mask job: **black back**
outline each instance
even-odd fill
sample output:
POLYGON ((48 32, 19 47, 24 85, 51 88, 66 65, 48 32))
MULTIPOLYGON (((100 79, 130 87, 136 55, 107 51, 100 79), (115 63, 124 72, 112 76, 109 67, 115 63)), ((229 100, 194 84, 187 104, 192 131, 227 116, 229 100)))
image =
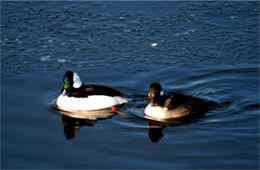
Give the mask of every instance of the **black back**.
POLYGON ((92 95, 104 95, 113 97, 116 96, 121 96, 124 94, 112 88, 106 86, 98 85, 84 85, 82 86, 78 89, 74 89, 73 94, 72 92, 72 96, 79 97, 86 97, 92 95))
POLYGON ((74 88, 73 85, 73 77, 74 75, 72 71, 67 71, 64 76, 63 80, 63 84, 66 83, 66 81, 69 85, 65 90, 64 86, 64 84, 63 87, 61 91, 62 92, 63 92, 64 88, 67 96, 72 97, 86 97, 92 95, 104 95, 113 97, 116 96, 121 96, 124 94, 112 88, 106 86, 98 85, 86 85, 82 84, 79 88, 74 88))

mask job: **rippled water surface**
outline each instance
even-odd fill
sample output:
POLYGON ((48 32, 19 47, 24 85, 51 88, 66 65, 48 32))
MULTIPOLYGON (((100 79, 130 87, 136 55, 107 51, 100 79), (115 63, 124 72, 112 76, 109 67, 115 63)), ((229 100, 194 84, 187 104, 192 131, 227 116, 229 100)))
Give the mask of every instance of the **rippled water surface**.
POLYGON ((210 2, 205 1, 177 2, 26 2, 1 2, 1 168, 41 168, 66 169, 79 168, 83 169, 94 168, 168 168, 177 169, 194 168, 259 169, 259 2, 255 1, 236 2, 232 1, 210 2), (109 111, 101 111, 102 116, 98 120, 69 117, 54 109, 52 103, 60 93, 62 76, 66 70, 76 71, 85 83, 108 85, 125 93, 134 101, 121 107, 120 114, 114 114, 109 111), (145 119, 143 112, 147 104, 146 98, 149 85, 155 81, 161 82, 165 92, 174 91, 217 102, 221 106, 209 111, 199 118, 185 122, 160 123, 145 119))

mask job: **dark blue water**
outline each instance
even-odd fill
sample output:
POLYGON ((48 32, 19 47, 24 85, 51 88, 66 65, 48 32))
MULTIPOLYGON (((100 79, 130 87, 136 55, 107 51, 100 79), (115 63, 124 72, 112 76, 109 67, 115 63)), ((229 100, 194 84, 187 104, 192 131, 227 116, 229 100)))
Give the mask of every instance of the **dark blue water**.
POLYGON ((1 169, 29 168, 38 169, 50 168, 55 169, 131 168, 212 169, 238 169, 259 169, 259 2, 253 1, 237 2, 233 1, 209 2, 205 1, 177 2, 33 2, 1 2, 1 169), (72 118, 62 114, 51 107, 51 102, 59 95, 63 74, 68 69, 76 71, 85 83, 107 85, 115 88, 131 96, 136 101, 123 105, 121 110, 125 115, 107 112, 107 117, 95 120, 72 118), (146 97, 150 82, 159 81, 166 91, 175 91, 214 101, 223 106, 209 111, 199 118, 188 122, 160 123, 144 119, 143 111, 147 103, 146 97))

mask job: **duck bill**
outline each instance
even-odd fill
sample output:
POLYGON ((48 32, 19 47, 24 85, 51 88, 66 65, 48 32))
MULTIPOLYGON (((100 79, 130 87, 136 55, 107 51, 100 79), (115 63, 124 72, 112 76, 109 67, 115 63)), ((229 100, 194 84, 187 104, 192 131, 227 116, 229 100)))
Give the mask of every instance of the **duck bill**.
POLYGON ((63 87, 61 90, 61 94, 64 95, 68 95, 69 92, 65 89, 63 87))
POLYGON ((64 82, 63 85, 63 89, 65 89, 69 88, 69 83, 68 82, 64 82))
POLYGON ((156 101, 153 99, 149 99, 149 103, 152 105, 156 105, 156 101))

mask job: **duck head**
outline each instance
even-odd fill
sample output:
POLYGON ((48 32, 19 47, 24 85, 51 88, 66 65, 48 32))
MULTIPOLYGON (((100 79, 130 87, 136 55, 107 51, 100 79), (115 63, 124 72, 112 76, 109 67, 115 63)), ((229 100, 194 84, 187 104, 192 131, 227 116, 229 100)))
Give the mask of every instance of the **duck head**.
POLYGON ((159 103, 158 102, 161 95, 162 97, 164 94, 163 90, 160 84, 155 82, 151 84, 149 88, 148 98, 148 102, 151 104, 155 105, 159 103))
POLYGON ((69 94, 73 89, 77 89, 81 87, 83 83, 81 82, 80 78, 77 73, 71 71, 67 71, 64 76, 63 81, 63 85, 62 92, 65 91, 65 94, 69 94))

